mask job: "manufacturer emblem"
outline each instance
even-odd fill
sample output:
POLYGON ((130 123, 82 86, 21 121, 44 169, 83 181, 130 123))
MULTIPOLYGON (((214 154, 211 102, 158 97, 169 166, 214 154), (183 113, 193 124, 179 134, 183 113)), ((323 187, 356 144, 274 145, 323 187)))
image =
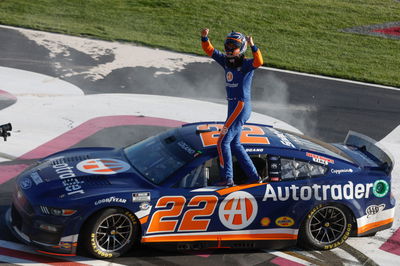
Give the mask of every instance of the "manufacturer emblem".
POLYGON ((242 191, 238 191, 230 194, 223 200, 219 208, 219 217, 222 224, 229 229, 238 230, 242 229, 248 226, 252 223, 256 216, 258 211, 258 206, 256 201, 254 197, 250 194, 246 192, 242 191))
POLYGON ((126 171, 130 169, 130 165, 123 161, 114 159, 90 159, 81 162, 77 164, 76 168, 82 172, 93 174, 107 175, 121 173, 126 171))
POLYGON ((25 190, 31 188, 32 184, 32 181, 28 178, 23 178, 20 182, 20 184, 21 188, 25 190))

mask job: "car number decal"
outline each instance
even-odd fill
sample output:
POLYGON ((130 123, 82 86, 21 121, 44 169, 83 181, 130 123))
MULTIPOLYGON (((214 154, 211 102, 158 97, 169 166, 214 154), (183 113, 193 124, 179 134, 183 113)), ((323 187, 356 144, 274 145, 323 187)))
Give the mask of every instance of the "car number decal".
MULTIPOLYGON (((241 143, 246 144, 270 144, 269 140, 264 131, 261 127, 252 125, 244 125, 241 135, 241 143)), ((204 125, 200 125, 196 128, 201 131, 200 136, 203 146, 204 147, 212 146, 217 145, 217 143, 220 133, 224 125, 222 124, 206 124, 204 125)))
MULTIPOLYGON (((174 232, 179 222, 183 210, 185 206, 186 200, 183 196, 164 196, 159 199, 154 209, 163 208, 168 208, 155 211, 151 219, 147 232, 148 233, 174 232), (175 219, 164 220, 165 218, 177 218, 175 219), (172 206, 167 206, 172 204, 172 206)), ((213 195, 206 195, 204 196, 194 196, 186 206, 190 208, 183 214, 178 231, 206 231, 210 222, 210 219, 201 219, 198 217, 209 217, 214 213, 218 198, 213 195), (194 208, 201 206, 199 205, 204 202, 205 204, 203 208, 194 208)))

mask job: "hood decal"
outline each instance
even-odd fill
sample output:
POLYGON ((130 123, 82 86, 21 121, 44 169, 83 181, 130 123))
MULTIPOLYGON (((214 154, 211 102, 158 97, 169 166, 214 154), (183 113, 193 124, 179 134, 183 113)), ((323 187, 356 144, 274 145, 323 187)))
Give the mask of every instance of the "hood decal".
POLYGON ((76 167, 79 171, 92 174, 105 175, 110 175, 125 172, 129 170, 131 166, 127 163, 123 161, 115 159, 90 159, 82 161, 76 165, 76 167))
POLYGON ((58 175, 61 180, 66 192, 67 192, 67 195, 72 195, 77 193, 84 194, 84 190, 82 188, 83 181, 79 181, 76 177, 75 172, 71 169, 74 169, 74 167, 70 166, 66 163, 62 162, 58 162, 58 163, 53 162, 52 167, 58 175))

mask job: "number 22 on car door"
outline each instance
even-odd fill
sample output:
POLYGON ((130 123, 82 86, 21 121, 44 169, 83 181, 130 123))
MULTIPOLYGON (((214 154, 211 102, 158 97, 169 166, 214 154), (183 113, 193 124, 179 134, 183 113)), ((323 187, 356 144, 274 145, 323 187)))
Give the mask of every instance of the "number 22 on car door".
POLYGON ((160 233, 200 232, 207 231, 211 221, 211 217, 215 211, 218 200, 217 196, 213 195, 197 195, 192 197, 186 198, 182 196, 164 196, 159 199, 154 207, 154 208, 147 231, 147 234, 160 233))

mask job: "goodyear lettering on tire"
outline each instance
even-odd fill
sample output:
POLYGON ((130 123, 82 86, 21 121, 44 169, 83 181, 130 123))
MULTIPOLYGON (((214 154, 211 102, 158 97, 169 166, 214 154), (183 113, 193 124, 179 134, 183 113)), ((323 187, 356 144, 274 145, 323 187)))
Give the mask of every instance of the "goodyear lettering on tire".
POLYGON ((321 204, 319 205, 318 205, 312 209, 310 213, 308 215, 308 219, 310 219, 318 209, 322 208, 324 206, 321 204))
POLYGON ((132 213, 128 212, 125 212, 125 215, 129 217, 134 225, 137 223, 135 217, 132 213))
POLYGON ((94 252, 101 256, 105 258, 111 258, 113 255, 111 253, 107 253, 100 250, 98 248, 96 244, 95 238, 95 234, 93 232, 91 235, 91 244, 94 252))

